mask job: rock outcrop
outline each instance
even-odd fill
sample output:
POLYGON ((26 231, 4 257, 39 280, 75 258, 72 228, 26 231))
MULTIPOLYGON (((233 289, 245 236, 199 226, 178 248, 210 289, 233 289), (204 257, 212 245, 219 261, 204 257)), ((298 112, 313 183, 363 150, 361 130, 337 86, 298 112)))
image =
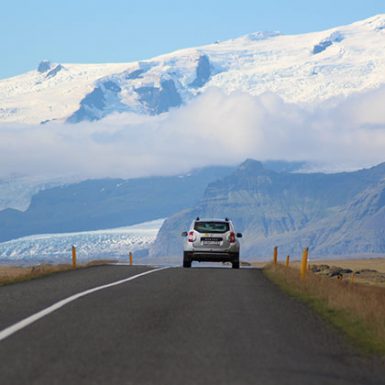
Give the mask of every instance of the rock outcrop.
POLYGON ((238 230, 244 233, 242 241, 242 257, 264 258, 271 255, 273 246, 277 245, 283 253, 298 256, 303 247, 310 247, 313 256, 347 255, 363 253, 385 253, 385 163, 372 168, 349 173, 327 174, 318 173, 310 174, 276 172, 266 169, 259 161, 247 160, 231 175, 210 184, 200 202, 191 209, 179 213, 169 218, 161 229, 152 252, 152 256, 180 255, 182 246, 180 232, 186 230, 194 217, 231 217, 238 230))

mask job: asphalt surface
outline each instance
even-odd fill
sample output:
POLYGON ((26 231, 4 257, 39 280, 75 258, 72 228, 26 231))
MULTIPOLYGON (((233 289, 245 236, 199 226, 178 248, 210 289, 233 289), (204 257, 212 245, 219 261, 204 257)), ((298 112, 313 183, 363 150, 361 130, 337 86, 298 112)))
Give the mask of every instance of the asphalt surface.
MULTIPOLYGON (((1 385, 26 384, 52 385, 63 384, 159 384, 163 385, 182 384, 229 384, 294 385, 385 384, 385 368, 379 360, 361 357, 339 334, 304 305, 287 296, 265 278, 259 269, 194 268, 190 269, 170 268, 147 275, 126 283, 99 291, 78 299, 53 313, 39 320, 0 342, 0 381, 1 385)), ((145 267, 105 266, 61 274, 0 288, 0 330, 59 300, 83 290, 132 276, 150 269, 145 267)))

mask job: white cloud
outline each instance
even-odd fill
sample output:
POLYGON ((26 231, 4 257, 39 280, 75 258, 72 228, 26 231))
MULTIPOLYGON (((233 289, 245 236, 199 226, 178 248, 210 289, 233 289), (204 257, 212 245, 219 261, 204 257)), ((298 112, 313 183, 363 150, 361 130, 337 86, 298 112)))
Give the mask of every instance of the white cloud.
POLYGON ((75 125, 54 122, 36 126, 0 124, 0 178, 15 174, 38 176, 63 176, 74 175, 82 177, 131 177, 179 173, 197 167, 213 164, 233 164, 241 162, 246 158, 267 159, 306 160, 316 163, 326 169, 351 169, 377 164, 385 160, 385 87, 377 90, 345 99, 332 106, 324 104, 311 108, 286 103, 276 95, 269 93, 254 97, 244 93, 236 92, 228 96, 218 89, 211 89, 193 101, 189 105, 160 116, 150 117, 127 114, 116 114, 97 122, 80 123, 75 125))

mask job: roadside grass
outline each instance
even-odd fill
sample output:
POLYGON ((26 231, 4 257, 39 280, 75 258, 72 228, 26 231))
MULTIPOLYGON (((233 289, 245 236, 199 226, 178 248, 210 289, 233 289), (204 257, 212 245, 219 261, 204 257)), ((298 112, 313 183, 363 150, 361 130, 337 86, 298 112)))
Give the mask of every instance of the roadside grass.
POLYGON ((67 271, 72 269, 72 266, 69 264, 57 264, 59 265, 41 264, 43 265, 31 266, 27 267, 5 266, 0 266, 0 286, 2 286, 14 283, 30 280, 48 275, 59 272, 67 271))
MULTIPOLYGON (((0 266, 0 286, 26 281, 42 277, 56 273, 61 272, 73 270, 72 265, 70 264, 40 264, 42 265, 30 266, 26 267, 16 266, 0 266)), ((117 262, 113 260, 94 260, 88 262, 85 264, 78 264, 76 269, 81 269, 89 267, 96 266, 104 265, 110 263, 117 262)))
POLYGON ((290 295, 308 304, 325 319, 329 321, 348 336, 352 342, 364 352, 371 354, 378 354, 385 357, 385 288, 353 283, 347 280, 343 281, 321 276, 308 272, 305 279, 301 280, 297 269, 280 265, 274 266, 270 264, 263 269, 265 275, 290 295))
MULTIPOLYGON (((314 264, 321 265, 321 264, 339 266, 339 267, 352 269, 354 271, 365 269, 371 269, 375 270, 379 272, 385 273, 385 258, 369 258, 365 259, 348 259, 322 260, 323 259, 317 260, 312 260, 310 265, 314 264)), ((298 260, 298 267, 300 263, 298 260)))

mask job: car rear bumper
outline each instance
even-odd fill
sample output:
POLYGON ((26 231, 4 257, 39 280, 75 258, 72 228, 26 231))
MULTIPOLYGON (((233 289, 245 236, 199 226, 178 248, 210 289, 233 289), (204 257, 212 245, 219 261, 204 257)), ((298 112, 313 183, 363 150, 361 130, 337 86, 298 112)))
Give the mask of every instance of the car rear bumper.
POLYGON ((195 252, 187 252, 186 255, 191 261, 208 262, 229 262, 238 261, 239 259, 239 253, 224 252, 206 251, 197 251, 195 252))

